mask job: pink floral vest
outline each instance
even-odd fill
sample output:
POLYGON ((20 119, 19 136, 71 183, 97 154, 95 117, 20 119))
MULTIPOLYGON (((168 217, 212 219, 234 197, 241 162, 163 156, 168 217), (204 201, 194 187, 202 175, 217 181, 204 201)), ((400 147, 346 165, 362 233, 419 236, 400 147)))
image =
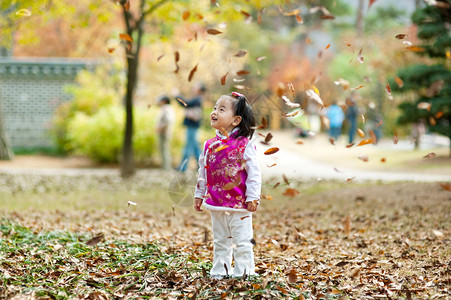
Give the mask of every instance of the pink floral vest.
POLYGON ((222 139, 217 136, 207 141, 205 146, 205 150, 207 157, 205 167, 206 171, 207 187, 208 190, 205 201, 208 205, 225 207, 237 209, 247 209, 245 193, 246 193, 246 185, 247 173, 245 169, 244 152, 249 140, 248 138, 241 136, 236 139, 233 135, 226 139, 222 139))

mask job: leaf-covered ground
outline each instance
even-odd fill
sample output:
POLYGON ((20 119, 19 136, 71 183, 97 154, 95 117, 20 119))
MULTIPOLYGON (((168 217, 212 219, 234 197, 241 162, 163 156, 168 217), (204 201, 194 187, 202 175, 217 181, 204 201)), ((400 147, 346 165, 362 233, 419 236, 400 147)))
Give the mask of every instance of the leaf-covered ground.
POLYGON ((451 192, 434 183, 361 184, 324 182, 291 182, 290 186, 282 184, 273 189, 276 179, 266 184, 263 193, 266 197, 254 218, 256 265, 260 276, 256 278, 213 280, 207 277, 212 257, 212 238, 208 213, 197 213, 192 209, 177 206, 173 208, 164 185, 150 186, 141 179, 125 183, 109 177, 90 178, 74 177, 51 179, 1 175, 3 191, 0 195, 0 299, 58 298, 107 299, 153 298, 228 299, 232 298, 357 299, 397 298, 416 299, 420 298, 445 299, 451 297, 451 249, 450 244, 451 192), (67 191, 55 188, 68 185, 67 191), (128 200, 138 204, 127 206, 128 200))

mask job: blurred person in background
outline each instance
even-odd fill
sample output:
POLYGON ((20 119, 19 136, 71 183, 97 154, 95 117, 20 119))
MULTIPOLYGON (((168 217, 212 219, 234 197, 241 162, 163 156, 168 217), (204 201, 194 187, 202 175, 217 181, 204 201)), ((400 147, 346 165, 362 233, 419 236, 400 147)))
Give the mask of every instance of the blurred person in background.
POLYGON ((334 101, 327 109, 326 114, 327 119, 328 117, 329 123, 329 136, 335 140, 337 140, 341 134, 342 125, 345 118, 344 112, 343 111, 341 107, 334 101))
POLYGON ((171 162, 170 145, 172 136, 173 126, 175 119, 175 114, 173 109, 170 104, 170 99, 167 95, 163 95, 159 97, 157 104, 160 108, 160 112, 158 116, 157 121, 156 129, 158 134, 159 140, 159 149, 162 162, 161 167, 166 170, 169 170, 171 167, 171 162))
POLYGON ((357 131, 357 120, 359 112, 357 104, 354 98, 354 94, 350 94, 352 95, 346 99, 347 108, 346 113, 346 119, 348 123, 349 128, 348 135, 348 143, 351 144, 353 143, 355 135, 357 131))
POLYGON ((193 92, 194 96, 191 100, 187 100, 180 96, 176 97, 181 100, 177 101, 185 108, 185 115, 183 123, 186 128, 186 136, 185 145, 181 162, 177 169, 177 170, 181 172, 185 172, 187 167, 189 163, 189 160, 192 156, 197 161, 201 153, 197 136, 199 127, 200 127, 202 116, 202 107, 203 97, 206 91, 206 86, 202 83, 196 83, 193 87, 193 92))

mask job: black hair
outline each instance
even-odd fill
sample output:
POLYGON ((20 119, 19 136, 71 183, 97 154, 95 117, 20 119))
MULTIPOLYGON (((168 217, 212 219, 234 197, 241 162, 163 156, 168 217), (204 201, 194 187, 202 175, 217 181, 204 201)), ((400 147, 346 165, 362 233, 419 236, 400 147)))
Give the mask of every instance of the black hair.
POLYGON ((254 133, 255 129, 255 119, 254 114, 252 108, 244 95, 233 91, 230 96, 238 101, 233 101, 232 105, 234 110, 235 115, 241 117, 241 121, 239 125, 238 124, 239 130, 236 137, 243 136, 251 139, 254 133))

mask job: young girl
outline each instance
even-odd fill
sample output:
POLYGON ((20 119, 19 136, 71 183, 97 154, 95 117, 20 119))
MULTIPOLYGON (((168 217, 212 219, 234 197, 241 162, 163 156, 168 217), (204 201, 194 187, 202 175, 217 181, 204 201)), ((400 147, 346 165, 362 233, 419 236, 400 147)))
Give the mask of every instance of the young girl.
POLYGON ((261 175, 257 160, 257 156, 255 146, 249 142, 254 132, 255 121, 252 109, 244 95, 233 91, 230 95, 223 95, 218 99, 210 117, 211 126, 216 129, 216 136, 205 143, 203 151, 199 158, 199 168, 198 181, 195 191, 195 201, 194 208, 200 212, 202 203, 210 211, 214 241, 214 249, 213 266, 210 272, 211 278, 222 278, 228 275, 239 277, 245 275, 255 275, 255 269, 252 245, 253 232, 252 227, 252 212, 256 211, 260 199, 261 187, 261 175), (234 259, 234 266, 232 269, 232 251, 234 259))

